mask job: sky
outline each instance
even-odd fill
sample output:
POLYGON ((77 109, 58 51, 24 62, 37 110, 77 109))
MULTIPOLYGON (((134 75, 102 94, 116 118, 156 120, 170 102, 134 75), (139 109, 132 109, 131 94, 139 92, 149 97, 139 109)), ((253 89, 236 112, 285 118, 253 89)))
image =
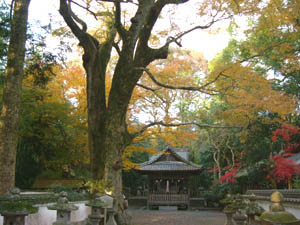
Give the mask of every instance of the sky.
MULTIPOLYGON (((219 52, 224 48, 225 48, 230 38, 229 34, 226 32, 226 28, 229 24, 223 23, 219 33, 217 34, 209 34, 208 32, 199 30, 194 31, 186 35, 182 40, 183 48, 190 49, 197 51, 199 51, 203 53, 207 60, 211 60, 217 52, 219 52)), ((49 15, 52 14, 52 20, 57 20, 63 22, 62 18, 58 12, 59 6, 59 0, 31 0, 29 16, 29 21, 32 22, 36 20, 40 20, 42 25, 49 23, 49 15)), ((188 5, 185 10, 180 12, 180 16, 183 18, 179 18, 179 22, 185 18, 188 13, 190 13, 190 9, 188 5)), ((182 30, 184 30, 185 26, 182 30)))

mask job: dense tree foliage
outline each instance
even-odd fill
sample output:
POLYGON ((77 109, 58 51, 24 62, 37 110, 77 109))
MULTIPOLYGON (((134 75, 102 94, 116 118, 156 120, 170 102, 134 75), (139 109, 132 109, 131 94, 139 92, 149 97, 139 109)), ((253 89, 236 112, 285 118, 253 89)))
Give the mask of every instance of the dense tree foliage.
POLYGON ((67 89, 62 88, 63 81, 59 79, 61 75, 61 67, 58 66, 52 55, 50 53, 26 59, 28 60, 25 70, 26 74, 23 83, 23 95, 21 105, 20 126, 19 141, 17 159, 17 186, 25 188, 31 187, 37 176, 45 174, 53 174, 51 178, 61 178, 64 173, 67 175, 68 171, 75 168, 79 165, 87 162, 87 152, 85 150, 86 127, 84 121, 82 124, 74 107, 64 94, 67 89))
MULTIPOLYGON (((196 17, 192 17, 190 30, 182 31, 174 15, 191 2, 185 0, 109 1, 85 1, 85 5, 75 1, 60 0, 60 13, 68 26, 55 29, 53 34, 62 39, 58 48, 70 48, 66 43, 75 36, 79 42, 76 55, 83 54, 82 63, 77 61, 56 63, 57 58, 47 52, 43 38, 38 48, 35 41, 28 42, 29 51, 25 63, 25 76, 23 82, 20 121, 17 161, 17 186, 28 187, 42 171, 54 171, 61 175, 65 167, 75 168, 85 163, 90 163, 93 179, 105 179, 112 187, 117 200, 119 224, 128 223, 122 207, 122 196, 123 182, 126 187, 134 185, 131 191, 135 194, 138 186, 146 186, 144 180, 128 169, 147 159, 148 154, 154 154, 168 145, 190 150, 191 160, 206 167, 207 171, 192 181, 194 191, 198 185, 206 187, 221 187, 222 191, 237 185, 238 189, 268 187, 291 187, 293 177, 299 173, 299 168, 287 158, 299 152, 299 34, 299 0, 248 1, 214 0, 194 2, 196 17), (232 38, 227 47, 208 64, 201 53, 170 48, 172 44, 181 46, 180 39, 194 30, 199 29, 217 32, 210 27, 225 18, 231 22, 229 28, 232 38), (170 28, 155 26, 167 16, 170 16, 170 28), (88 14, 84 22, 80 17, 80 9, 98 19, 92 23, 88 14), (241 31, 238 26, 239 19, 247 17, 248 26, 241 31), (95 23, 95 27, 88 29, 87 24, 95 23), (122 169, 128 170, 122 176, 122 169), (168 15, 166 9, 174 14, 168 15)), ((6 62, 8 51, 7 47, 10 30, 9 10, 5 5, 1 5, 0 38, 0 74, 6 62)), ((16 32, 12 30, 11 41, 16 32)), ((60 58, 69 58, 62 54, 60 58)), ((1 160, 7 157, 0 155, 1 160)))
MULTIPOLYGON (((0 9, 0 60, 0 72, 1 74, 4 72, 5 67, 7 59, 8 43, 10 31, 10 21, 9 8, 6 4, 2 3, 1 2, 0 9)), ((2 74, 1 76, 1 77, 3 76, 2 74)))

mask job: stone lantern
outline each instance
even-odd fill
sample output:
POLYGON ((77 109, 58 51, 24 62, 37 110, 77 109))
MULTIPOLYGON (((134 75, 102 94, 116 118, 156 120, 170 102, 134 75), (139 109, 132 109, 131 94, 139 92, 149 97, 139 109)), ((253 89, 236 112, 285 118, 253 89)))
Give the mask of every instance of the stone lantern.
POLYGON ((259 206, 256 202, 256 195, 254 194, 252 194, 248 196, 248 200, 250 201, 247 205, 245 209, 245 211, 248 217, 248 225, 257 225, 256 221, 255 220, 255 216, 260 216, 264 210, 263 209, 263 208, 259 206))
POLYGON ((294 215, 286 211, 285 210, 285 209, 281 203, 283 200, 283 195, 279 192, 277 191, 273 193, 272 194, 270 198, 272 203, 269 208, 269 211, 266 211, 260 216, 262 224, 267 224, 265 225, 272 224, 291 224, 295 223, 295 224, 300 222, 294 215))
POLYGON ((226 220, 225 225, 234 225, 233 220, 232 222, 232 217, 235 212, 235 210, 232 206, 231 204, 234 202, 234 196, 229 194, 227 194, 225 199, 221 200, 221 203, 225 205, 223 212, 224 212, 226 216, 226 220))
POLYGON ((242 225, 246 222, 247 218, 247 217, 244 212, 244 211, 246 204, 242 198, 240 194, 236 194, 238 195, 235 195, 233 203, 230 204, 232 208, 234 208, 236 211, 232 218, 233 218, 234 222, 235 220, 236 225, 242 225))
POLYGON ((48 209, 51 210, 57 210, 57 221, 52 224, 54 225, 71 225, 72 223, 70 222, 71 216, 71 211, 79 209, 78 208, 78 207, 68 202, 67 195, 67 193, 66 192, 62 192, 60 193, 60 197, 58 200, 57 204, 50 206, 48 206, 48 209))
POLYGON ((100 222, 104 220, 104 210, 105 202, 101 200, 101 198, 100 197, 96 197, 96 198, 90 201, 85 205, 91 207, 91 213, 88 217, 88 220, 87 225, 99 225, 100 222))
POLYGON ((237 211, 233 216, 233 220, 234 220, 236 225, 244 225, 247 219, 247 217, 241 210, 237 210, 237 211))
POLYGON ((13 188, 15 189, 12 189, 9 196, 8 197, 9 201, 5 201, 0 203, 0 213, 4 218, 4 220, 3 225, 24 225, 25 223, 25 217, 30 214, 36 213, 38 210, 38 208, 32 206, 32 204, 20 200, 20 190, 17 188, 13 188))

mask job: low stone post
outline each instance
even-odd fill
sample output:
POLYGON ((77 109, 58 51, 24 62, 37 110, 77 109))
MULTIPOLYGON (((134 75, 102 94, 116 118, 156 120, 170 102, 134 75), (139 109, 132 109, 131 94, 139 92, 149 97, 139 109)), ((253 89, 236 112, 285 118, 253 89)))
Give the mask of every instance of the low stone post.
POLYGON ((78 208, 78 207, 68 202, 67 195, 67 193, 65 192, 61 192, 60 194, 60 198, 58 199, 58 203, 54 205, 48 207, 49 210, 57 210, 57 221, 52 224, 55 225, 70 225, 72 224, 70 220, 71 218, 71 211, 79 209, 78 208))
POLYGON ((115 213, 113 208, 108 208, 107 210, 108 216, 108 220, 106 225, 117 225, 116 221, 115 220, 115 213))
POLYGON ((236 225, 245 225, 245 224, 247 220, 247 216, 240 210, 238 210, 233 216, 233 220, 235 221, 236 225))
MULTIPOLYGON (((88 217, 87 221, 87 225, 99 225, 101 221, 102 222, 104 222, 104 209, 105 203, 103 202, 99 196, 93 200, 89 201, 86 205, 91 207, 91 213, 88 217)), ((102 223, 101 224, 104 224, 102 223)))
POLYGON ((226 216, 226 220, 225 225, 234 225, 233 220, 232 222, 232 217, 234 213, 234 211, 230 210, 226 210, 226 209, 222 212, 224 212, 226 216))
POLYGON ((270 198, 272 203, 269 208, 269 211, 266 211, 260 216, 262 224, 270 225, 273 224, 278 224, 282 225, 289 224, 299 224, 300 222, 294 215, 286 211, 285 210, 285 209, 281 203, 283 200, 283 195, 279 192, 277 191, 273 193, 272 194, 270 198))
POLYGON ((11 190, 9 198, 9 201, 5 201, 0 203, 0 213, 4 218, 4 220, 3 225, 25 225, 25 217, 30 214, 36 213, 38 210, 38 208, 32 206, 32 204, 27 202, 21 201, 20 200, 20 190, 17 188, 15 188, 11 190))

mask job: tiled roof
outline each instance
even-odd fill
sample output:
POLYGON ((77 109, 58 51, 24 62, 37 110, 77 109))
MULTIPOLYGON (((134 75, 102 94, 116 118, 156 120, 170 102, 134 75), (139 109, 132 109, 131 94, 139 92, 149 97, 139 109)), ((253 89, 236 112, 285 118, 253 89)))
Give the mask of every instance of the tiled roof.
POLYGON ((150 160, 140 165, 139 171, 144 172, 148 172, 154 171, 152 172, 159 171, 198 171, 202 170, 202 166, 197 165, 188 160, 184 157, 183 158, 183 154, 177 154, 179 153, 170 147, 167 147, 166 149, 161 152, 163 153, 158 154, 150 159, 150 160), (170 152, 173 156, 174 155, 177 160, 178 161, 159 161, 159 160, 166 152, 170 152))
POLYGON ((148 172, 155 171, 194 171, 201 170, 201 167, 199 166, 191 165, 184 163, 186 162, 172 161, 159 161, 149 165, 141 166, 139 170, 142 171, 150 171, 148 172))

